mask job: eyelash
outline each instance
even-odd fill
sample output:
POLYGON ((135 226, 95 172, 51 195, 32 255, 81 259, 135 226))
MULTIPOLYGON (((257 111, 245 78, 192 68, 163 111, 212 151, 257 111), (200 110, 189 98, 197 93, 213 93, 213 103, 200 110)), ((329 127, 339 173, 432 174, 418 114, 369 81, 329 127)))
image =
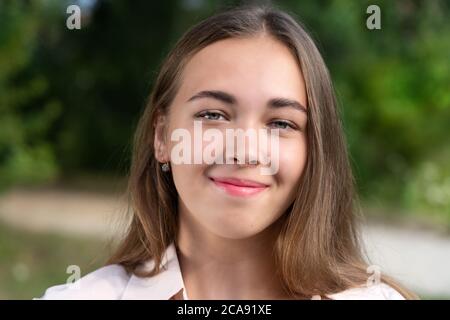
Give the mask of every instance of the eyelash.
POLYGON ((287 121, 283 120, 275 120, 271 122, 274 123, 281 123, 288 126, 289 128, 290 129, 286 128, 280 128, 278 129, 287 130, 299 130, 300 132, 300 129, 296 126, 287 121))
MULTIPOLYGON (((219 115, 226 119, 226 117, 222 114, 218 112, 208 111, 204 111, 202 112, 201 112, 195 115, 196 118, 205 118, 204 116, 207 115, 219 115)), ((211 120, 213 121, 218 119, 208 119, 206 118, 207 120, 211 120)))
MULTIPOLYGON (((195 115, 195 118, 204 118, 208 120, 215 121, 222 121, 218 119, 209 119, 204 116, 212 116, 210 115, 220 116, 224 118, 227 120, 226 116, 221 113, 212 111, 204 111, 195 115)), ((280 123, 287 126, 287 127, 283 128, 279 128, 277 129, 286 130, 296 130, 300 131, 302 130, 295 125, 288 121, 275 119, 271 123, 280 123)))

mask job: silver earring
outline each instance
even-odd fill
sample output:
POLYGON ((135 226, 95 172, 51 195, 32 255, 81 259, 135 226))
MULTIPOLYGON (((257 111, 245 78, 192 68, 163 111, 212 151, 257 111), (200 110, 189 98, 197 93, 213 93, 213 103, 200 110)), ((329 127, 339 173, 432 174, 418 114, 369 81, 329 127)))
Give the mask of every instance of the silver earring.
POLYGON ((169 162, 163 164, 162 165, 161 167, 163 172, 168 172, 170 170, 169 163, 169 162))

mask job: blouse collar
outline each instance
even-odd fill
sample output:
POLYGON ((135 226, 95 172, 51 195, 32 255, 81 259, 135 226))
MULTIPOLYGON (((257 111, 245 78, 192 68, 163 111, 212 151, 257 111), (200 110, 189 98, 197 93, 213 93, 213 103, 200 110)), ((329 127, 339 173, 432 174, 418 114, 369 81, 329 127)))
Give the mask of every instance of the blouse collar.
MULTIPOLYGON (((188 300, 182 276, 176 249, 175 244, 172 242, 167 248, 163 255, 163 258, 161 264, 161 271, 157 275, 150 277, 139 277, 133 274, 132 275, 122 296, 122 299, 130 299, 139 300, 143 299, 148 300, 164 300, 177 299, 173 296, 177 296, 181 292, 184 300, 188 300)), ((153 259, 150 259, 142 265, 145 271, 149 271, 153 269, 154 265, 153 259)))

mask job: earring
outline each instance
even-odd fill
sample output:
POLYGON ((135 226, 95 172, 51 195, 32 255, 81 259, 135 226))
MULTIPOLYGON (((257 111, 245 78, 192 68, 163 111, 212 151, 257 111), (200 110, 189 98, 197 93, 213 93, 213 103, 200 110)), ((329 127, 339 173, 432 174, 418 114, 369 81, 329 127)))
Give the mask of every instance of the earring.
POLYGON ((163 164, 162 165, 161 167, 163 172, 168 172, 170 169, 169 162, 163 164))

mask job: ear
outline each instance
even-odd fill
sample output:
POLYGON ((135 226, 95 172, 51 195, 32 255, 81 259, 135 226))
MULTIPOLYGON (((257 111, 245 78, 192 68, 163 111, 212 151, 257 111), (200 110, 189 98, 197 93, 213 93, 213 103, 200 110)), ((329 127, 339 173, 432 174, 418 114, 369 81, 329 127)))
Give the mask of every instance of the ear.
POLYGON ((170 158, 169 156, 166 133, 167 119, 166 115, 158 115, 154 124, 155 129, 154 142, 155 157, 157 161, 163 163, 168 162, 170 158))

